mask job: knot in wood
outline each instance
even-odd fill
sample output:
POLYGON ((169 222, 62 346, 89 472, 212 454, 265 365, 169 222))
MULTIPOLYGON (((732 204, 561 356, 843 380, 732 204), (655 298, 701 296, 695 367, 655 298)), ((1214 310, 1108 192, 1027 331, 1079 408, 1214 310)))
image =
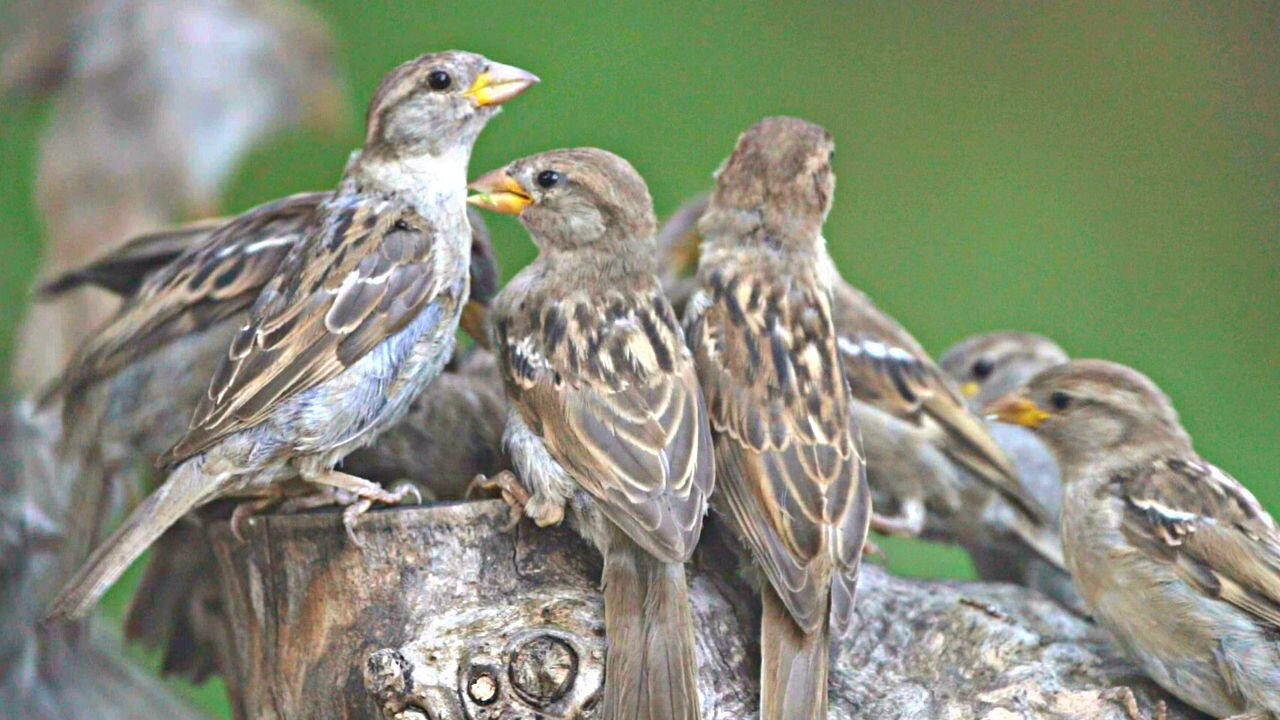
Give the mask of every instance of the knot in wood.
POLYGON ((561 639, 545 635, 540 635, 529 640, 515 649, 511 658, 510 669, 512 684, 526 701, 536 706, 544 706, 559 700, 573 687, 578 671, 578 658, 573 648, 561 639))

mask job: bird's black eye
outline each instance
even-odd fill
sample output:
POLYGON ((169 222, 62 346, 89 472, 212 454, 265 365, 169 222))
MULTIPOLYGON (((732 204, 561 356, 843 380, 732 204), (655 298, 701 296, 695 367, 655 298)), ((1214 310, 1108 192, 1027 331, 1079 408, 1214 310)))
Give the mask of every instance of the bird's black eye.
POLYGON ((441 91, 449 88, 452 83, 452 78, 448 72, 441 70, 435 70, 428 75, 427 80, 430 87, 434 90, 441 91))
POLYGON ((978 380, 984 380, 991 376, 994 369, 994 363, 989 359, 985 358, 981 358, 974 363, 971 370, 973 376, 978 380))
POLYGON ((1051 406, 1057 411, 1062 411, 1067 409, 1071 402, 1071 398, 1066 393, 1058 391, 1051 394, 1049 400, 1051 406))
POLYGON ((536 182, 541 188, 548 189, 560 184, 563 178, 559 172, 552 170, 544 170, 537 175, 536 182))
POLYGON ((402 218, 396 220, 393 225, 393 228, 398 231, 408 232, 412 230, 412 228, 407 221, 402 218))

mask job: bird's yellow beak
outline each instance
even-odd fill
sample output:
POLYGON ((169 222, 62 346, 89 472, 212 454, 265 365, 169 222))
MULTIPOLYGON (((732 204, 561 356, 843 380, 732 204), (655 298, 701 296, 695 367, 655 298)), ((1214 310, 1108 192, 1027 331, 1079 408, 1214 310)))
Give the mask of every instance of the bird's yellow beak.
POLYGON ((509 175, 504 168, 486 174, 471 183, 468 188, 478 193, 467 198, 468 203, 479 208, 507 215, 518 215, 534 201, 513 177, 509 175))
POLYGON ((978 383, 972 381, 963 384, 960 389, 962 395, 966 398, 973 398, 979 393, 980 387, 978 383))
POLYGON ((1041 409, 1032 401, 1018 394, 1014 393, 999 399, 986 408, 985 414, 987 418, 1032 429, 1036 428, 1051 415, 1041 409))
POLYGON ((490 61, 489 66, 475 80, 472 85, 464 94, 478 108, 501 105, 520 95, 540 81, 536 75, 516 67, 490 61))

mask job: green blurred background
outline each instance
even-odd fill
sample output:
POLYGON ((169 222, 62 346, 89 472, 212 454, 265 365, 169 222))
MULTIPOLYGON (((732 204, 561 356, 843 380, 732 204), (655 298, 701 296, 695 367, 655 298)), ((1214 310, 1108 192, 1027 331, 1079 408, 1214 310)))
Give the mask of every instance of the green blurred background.
MULTIPOLYGON (((845 277, 867 291, 936 354, 971 333, 1008 328, 1035 330, 1056 338, 1074 355, 1112 358, 1145 370, 1172 396, 1202 453, 1242 479, 1271 510, 1280 511, 1280 401, 1280 3, 1233 3, 1203 9, 1181 4, 935 4, 792 2, 745 8, 738 3, 496 3, 315 1, 339 39, 352 97, 350 130, 339 139, 297 134, 264 146, 247 162, 225 198, 225 209, 238 210, 287 193, 331 186, 359 138, 362 109, 384 71, 428 49, 472 49, 537 72, 544 81, 487 129, 473 159, 473 175, 523 154, 568 145, 598 145, 628 157, 648 179, 660 216, 703 189, 740 131, 765 114, 794 114, 824 125, 837 137, 838 197, 825 234, 845 277)), ((47 106, 0 109, 0 150, 6 182, 0 192, 0 291, 6 311, 0 319, 0 365, 7 366, 12 338, 41 249, 41 228, 31 203, 35 144, 47 106)), ((888 541, 889 565, 898 572, 963 577, 971 572, 962 553, 888 541)), ((507 277, 534 253, 516 222, 490 220, 507 277)), ((225 714, 219 685, 209 684, 195 695, 205 706, 225 714)), ((113 592, 110 612, 117 618, 128 587, 113 592)))

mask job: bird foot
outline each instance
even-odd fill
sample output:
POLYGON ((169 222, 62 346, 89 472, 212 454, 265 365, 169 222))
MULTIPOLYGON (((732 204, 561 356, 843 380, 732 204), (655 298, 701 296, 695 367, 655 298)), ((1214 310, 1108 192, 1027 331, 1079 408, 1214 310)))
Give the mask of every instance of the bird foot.
POLYGON ((401 483, 391 490, 385 490, 376 485, 372 488, 355 491, 357 498, 346 506, 343 512, 343 522, 348 536, 357 547, 363 548, 364 544, 355 533, 359 517, 370 509, 375 502, 387 505, 397 505, 403 503, 409 496, 413 496, 415 504, 422 504, 422 495, 416 486, 410 483, 401 483))
POLYGON ((921 522, 907 514, 903 514, 896 516, 886 516, 877 514, 873 512, 870 523, 870 528, 879 534, 895 537, 906 537, 911 538, 918 537, 923 528, 921 522))
POLYGON ((274 495, 243 502, 236 505, 229 520, 230 528, 233 535, 238 542, 245 542, 241 529, 244 521, 253 516, 270 508, 280 502, 280 496, 274 495))
MULTIPOLYGON (((1106 689, 1099 695, 1103 699, 1119 703, 1124 709, 1129 720, 1148 720, 1147 716, 1140 711, 1136 697, 1129 686, 1120 686, 1106 689)), ((1164 702, 1160 700, 1156 707, 1156 720, 1167 720, 1167 708, 1164 702)))
POLYGON ((511 470, 505 470, 491 478, 479 473, 468 486, 466 496, 471 499, 480 493, 498 491, 502 499, 510 507, 510 522, 503 528, 503 532, 510 532, 518 525, 531 498, 530 494, 511 470))

